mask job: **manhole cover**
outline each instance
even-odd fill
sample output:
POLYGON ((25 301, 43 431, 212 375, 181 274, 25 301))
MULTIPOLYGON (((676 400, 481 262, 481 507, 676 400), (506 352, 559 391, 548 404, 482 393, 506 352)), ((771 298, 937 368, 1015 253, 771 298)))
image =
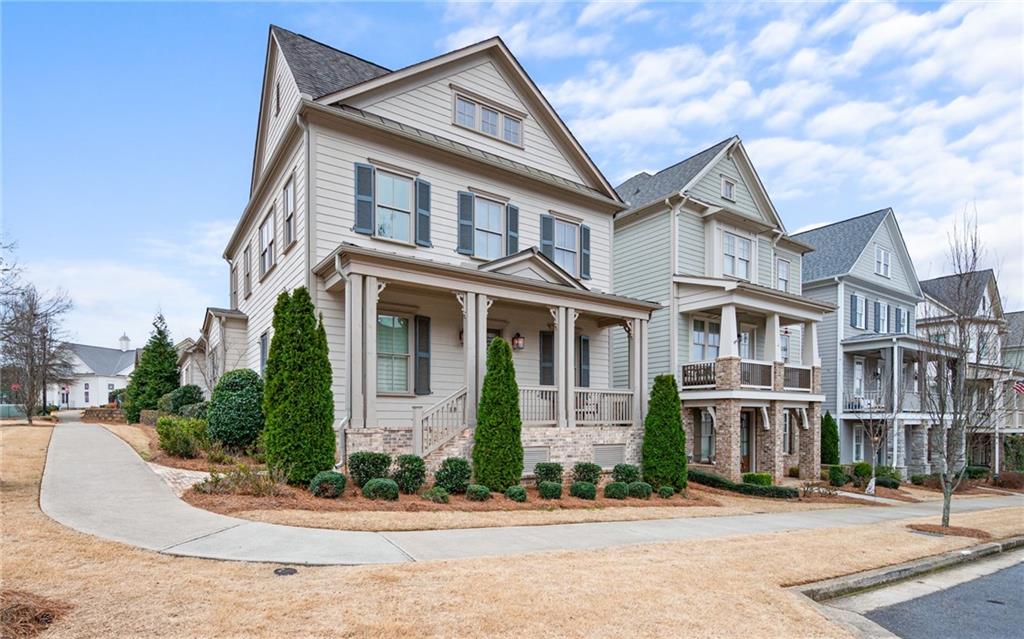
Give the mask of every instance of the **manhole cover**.
POLYGON ((274 574, 280 576, 286 576, 293 575, 297 573, 297 569, 290 567, 282 567, 274 570, 274 574))

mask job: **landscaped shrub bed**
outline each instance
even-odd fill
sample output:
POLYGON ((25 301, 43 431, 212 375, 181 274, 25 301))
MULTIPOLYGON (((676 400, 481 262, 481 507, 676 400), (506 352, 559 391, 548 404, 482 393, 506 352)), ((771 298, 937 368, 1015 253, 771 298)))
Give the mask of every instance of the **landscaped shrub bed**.
POLYGON ((337 498, 343 494, 347 481, 345 475, 332 471, 323 471, 314 476, 309 485, 309 490, 314 496, 328 498, 337 498))
POLYGON ((737 484, 724 477, 706 472, 690 469, 688 478, 696 483, 747 495, 784 499, 792 499, 800 497, 797 489, 783 486, 761 486, 743 483, 737 484))
POLYGON ((157 420, 156 429, 160 449, 170 456, 188 459, 197 457, 202 449, 207 443, 207 424, 204 420, 170 416, 164 416, 157 420))
POLYGON ((990 473, 990 468, 979 466, 967 466, 965 470, 965 479, 974 480, 984 479, 988 477, 990 473))
POLYGON ((259 497, 275 497, 285 494, 288 488, 285 482, 286 478, 283 472, 274 469, 260 470, 243 463, 240 463, 226 472, 212 472, 209 478, 193 486, 193 490, 199 493, 214 494, 226 494, 259 497))
POLYGON ((630 497, 641 499, 648 499, 651 497, 653 490, 651 485, 645 482, 638 481, 628 484, 627 490, 630 497))
POLYGON ((264 385, 262 379, 254 371, 247 369, 237 369, 225 373, 220 379, 212 394, 209 406, 207 410, 208 432, 211 439, 220 442, 229 448, 242 449, 254 443, 264 428, 264 418, 262 407, 264 385))
POLYGON ((579 462, 574 465, 572 474, 574 482, 586 482, 596 486, 599 482, 602 470, 600 465, 588 462, 579 462))
POLYGON ((547 499, 551 500, 556 499, 560 499, 562 495, 562 485, 560 481, 542 481, 538 483, 538 491, 542 499, 547 499))
POLYGON ((742 474, 742 482, 748 484, 763 486, 771 486, 773 483, 771 474, 766 472, 750 472, 742 474))
POLYGON ((596 486, 594 483, 586 481, 575 481, 570 488, 570 495, 581 499, 592 500, 596 500, 597 491, 596 486))
POLYGON ((362 487, 362 493, 366 498, 371 499, 397 500, 399 495, 399 489, 397 484, 394 480, 387 478, 374 478, 367 481, 362 487))
POLYGON ((436 503, 443 504, 448 504, 450 499, 448 491, 439 486, 433 486, 422 494, 423 499, 436 503))
POLYGON ((471 484, 467 487, 466 494, 467 499, 474 501, 485 501, 491 499, 491 492, 488 487, 477 484, 471 484))
POLYGON ((471 476, 471 467, 467 459, 456 457, 449 457, 444 460, 434 475, 435 484, 442 487, 451 494, 458 494, 465 493, 469 484, 471 476))
POLYGON ((563 469, 562 464, 550 462, 542 462, 535 465, 534 474, 538 486, 544 482, 562 483, 563 469))
POLYGON ((1000 473, 998 480, 994 481, 995 485, 999 487, 1017 490, 1024 489, 1024 472, 1008 471, 1004 471, 1000 473))
POLYGON ((850 481, 850 477, 846 473, 843 467, 839 465, 830 465, 828 471, 828 479, 830 484, 835 487, 841 487, 850 481))
POLYGON ((640 472, 638 466, 630 464, 618 464, 613 468, 612 477, 614 482, 617 482, 627 484, 640 480, 640 472))
POLYGON ((899 481, 888 477, 876 477, 876 486, 893 489, 899 489, 900 485, 901 485, 899 481))
POLYGON ((388 478, 391 464, 391 456, 385 453, 371 452, 364 452, 351 453, 348 462, 348 470, 351 477, 356 486, 362 487, 371 480, 376 479, 388 478))
POLYGON ((628 497, 628 484, 622 482, 616 481, 608 484, 604 487, 604 496, 609 499, 624 500, 628 497))
POLYGON ((426 478, 426 466, 424 461, 421 457, 414 455, 401 455, 396 459, 397 467, 393 477, 402 493, 409 494, 416 493, 424 483, 426 478))
POLYGON ((508 488, 505 492, 505 496, 512 501, 521 503, 527 501, 527 491, 523 486, 517 485, 508 488))

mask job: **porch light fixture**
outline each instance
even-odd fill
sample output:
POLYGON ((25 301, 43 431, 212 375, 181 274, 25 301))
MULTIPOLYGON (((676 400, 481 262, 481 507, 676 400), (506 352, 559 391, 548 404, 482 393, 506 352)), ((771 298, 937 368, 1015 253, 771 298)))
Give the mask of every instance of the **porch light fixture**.
POLYGON ((521 334, 517 332, 513 337, 511 343, 513 350, 518 351, 522 351, 525 347, 525 338, 521 334))

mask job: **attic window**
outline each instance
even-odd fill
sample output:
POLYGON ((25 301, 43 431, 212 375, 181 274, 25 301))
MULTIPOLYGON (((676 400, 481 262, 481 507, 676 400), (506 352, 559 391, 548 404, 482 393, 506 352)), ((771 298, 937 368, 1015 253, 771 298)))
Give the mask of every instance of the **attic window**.
POLYGON ((281 106, 280 103, 280 83, 276 81, 275 86, 275 116, 279 115, 281 106))
POLYGON ((889 278, 891 277, 891 255, 889 251, 880 246, 876 246, 875 257, 875 273, 884 277, 889 278))
POLYGON ((735 182, 723 176, 722 178, 721 195, 725 200, 734 201, 735 182))
POLYGON ((459 126, 471 129, 477 132, 516 146, 522 146, 522 118, 503 111, 500 106, 493 104, 482 104, 480 100, 456 94, 454 110, 454 123, 459 126))

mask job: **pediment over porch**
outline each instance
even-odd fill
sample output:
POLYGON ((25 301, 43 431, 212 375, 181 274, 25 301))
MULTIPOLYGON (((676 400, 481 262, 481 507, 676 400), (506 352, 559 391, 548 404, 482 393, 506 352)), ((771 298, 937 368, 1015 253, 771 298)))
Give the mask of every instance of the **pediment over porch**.
POLYGON ((582 283, 541 252, 535 247, 531 247, 510 255, 479 265, 478 270, 486 272, 499 273, 559 285, 568 286, 577 290, 588 290, 582 283))

